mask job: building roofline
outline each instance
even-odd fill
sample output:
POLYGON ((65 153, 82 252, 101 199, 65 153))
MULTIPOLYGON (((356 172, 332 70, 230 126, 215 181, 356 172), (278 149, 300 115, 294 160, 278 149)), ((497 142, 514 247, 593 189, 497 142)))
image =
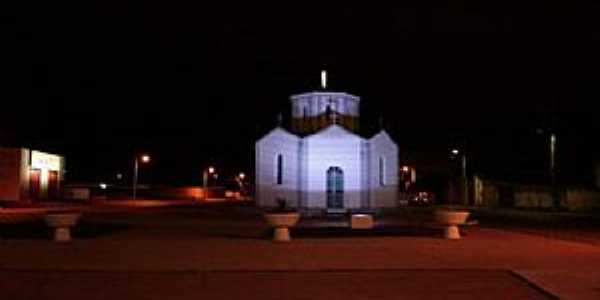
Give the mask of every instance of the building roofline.
POLYGON ((309 138, 313 136, 317 135, 325 131, 329 130, 334 126, 339 128, 346 132, 347 134, 358 137, 359 138, 364 141, 369 141, 366 138, 358 134, 353 132, 338 124, 331 124, 325 127, 324 127, 316 132, 306 135, 302 137, 304 139, 309 138))
POLYGON ((360 101, 360 97, 355 95, 344 92, 340 92, 328 91, 324 90, 322 91, 317 90, 298 94, 294 94, 290 96, 290 100, 294 100, 303 96, 312 95, 321 95, 340 96, 344 96, 352 98, 355 100, 360 101))
POLYGON ((301 139, 302 137, 296 134, 289 131, 285 128, 281 126, 277 126, 265 134, 256 141, 256 143, 260 143, 262 141, 267 137, 273 134, 278 131, 280 131, 284 133, 285 134, 296 137, 296 138, 301 139))

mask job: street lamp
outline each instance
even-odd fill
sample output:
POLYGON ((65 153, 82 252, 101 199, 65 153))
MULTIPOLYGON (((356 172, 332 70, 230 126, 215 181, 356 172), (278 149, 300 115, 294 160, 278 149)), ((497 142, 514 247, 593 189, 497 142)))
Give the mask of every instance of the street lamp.
POLYGON ((454 156, 461 154, 461 178, 463 182, 463 204, 466 205, 468 204, 468 190, 467 167, 467 162, 466 151, 463 150, 462 152, 458 149, 455 148, 451 150, 451 152, 454 156))
MULTIPOLYGON (((560 208, 560 194, 557 187, 556 168, 556 159, 557 137, 556 133, 552 129, 552 128, 547 131, 543 129, 540 128, 536 129, 536 133, 542 135, 548 134, 548 147, 549 153, 548 160, 548 175, 550 180, 550 184, 552 189, 553 204, 554 208, 560 208)), ((554 121, 554 115, 553 117, 553 123, 554 121)))
POLYGON ((551 131, 549 138, 549 167, 550 181, 552 189, 553 205, 555 209, 559 209, 561 204, 560 201, 560 197, 556 182, 556 148, 557 138, 555 133, 551 131))
POLYGON ((240 172, 235 178, 239 186, 240 190, 240 196, 245 198, 246 192, 244 184, 244 179, 246 178, 246 174, 242 172, 240 172))
POLYGON ((209 174, 212 175, 215 173, 215 168, 211 166, 208 167, 208 168, 203 171, 203 179, 204 199, 205 201, 208 197, 208 178, 209 174))
POLYGON ((133 200, 136 200, 137 192, 138 170, 139 168, 139 160, 143 161, 142 162, 142 163, 146 163, 150 162, 150 156, 148 155, 141 155, 140 157, 136 156, 134 162, 134 167, 133 186, 133 200))

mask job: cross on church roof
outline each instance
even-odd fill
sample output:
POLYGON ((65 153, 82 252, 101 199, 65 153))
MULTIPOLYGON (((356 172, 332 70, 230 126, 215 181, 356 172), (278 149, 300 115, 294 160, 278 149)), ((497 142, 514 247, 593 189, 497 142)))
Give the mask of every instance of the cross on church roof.
POLYGON ((326 70, 322 70, 321 73, 321 86, 323 90, 327 89, 327 72, 326 70))

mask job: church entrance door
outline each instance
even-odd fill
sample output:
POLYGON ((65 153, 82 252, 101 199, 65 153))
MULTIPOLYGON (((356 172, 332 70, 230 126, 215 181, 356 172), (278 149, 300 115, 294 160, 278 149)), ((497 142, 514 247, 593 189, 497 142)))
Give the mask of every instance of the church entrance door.
POLYGON ((340 167, 330 167, 327 171, 327 209, 340 209, 344 207, 343 203, 344 187, 344 183, 343 172, 340 167))

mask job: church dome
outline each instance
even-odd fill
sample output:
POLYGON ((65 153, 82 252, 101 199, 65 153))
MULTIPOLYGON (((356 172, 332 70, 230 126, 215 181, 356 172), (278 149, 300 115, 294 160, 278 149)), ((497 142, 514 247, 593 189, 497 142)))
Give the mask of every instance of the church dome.
POLYGON ((319 91, 305 93, 291 96, 292 108, 292 130, 301 134, 314 132, 322 128, 335 122, 347 128, 348 130, 356 132, 358 129, 358 121, 360 113, 359 109, 360 97, 341 92, 319 91), (333 113, 336 118, 331 118, 333 113))

